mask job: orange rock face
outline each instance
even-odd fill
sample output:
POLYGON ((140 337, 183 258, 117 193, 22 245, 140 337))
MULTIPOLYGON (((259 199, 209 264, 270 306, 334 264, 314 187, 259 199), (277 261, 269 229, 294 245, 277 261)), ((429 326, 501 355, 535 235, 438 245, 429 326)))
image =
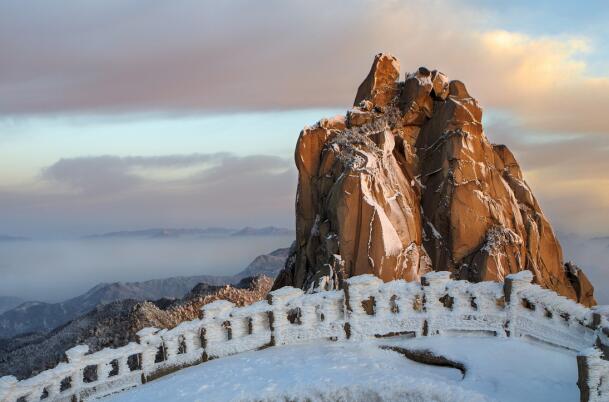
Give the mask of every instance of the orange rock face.
POLYGON ((549 223, 527 184, 513 155, 506 146, 491 144, 484 134, 481 122, 483 110, 461 81, 450 81, 443 73, 422 67, 399 82, 399 61, 386 53, 375 56, 371 71, 358 90, 354 107, 343 117, 325 119, 301 132, 295 154, 299 177, 296 210, 296 247, 273 287, 289 285, 309 290, 339 288, 344 278, 369 272, 386 281, 397 279, 415 280, 430 270, 451 271, 455 277, 472 281, 501 280, 507 275, 525 269, 533 272, 536 283, 587 305, 595 304, 592 286, 581 270, 570 263, 564 266, 561 247, 549 223))

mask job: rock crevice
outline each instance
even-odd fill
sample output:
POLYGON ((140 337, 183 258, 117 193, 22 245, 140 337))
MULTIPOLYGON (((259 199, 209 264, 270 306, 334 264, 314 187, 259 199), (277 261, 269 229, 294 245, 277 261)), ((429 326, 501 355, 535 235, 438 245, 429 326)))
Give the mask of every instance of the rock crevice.
POLYGON ((592 286, 581 270, 571 264, 564 265, 561 247, 548 221, 529 187, 515 158, 506 146, 491 144, 485 136, 482 125, 482 109, 461 81, 449 80, 445 74, 422 67, 399 82, 399 61, 388 53, 375 56, 370 72, 358 89, 354 105, 345 115, 323 120, 301 132, 294 152, 299 175, 296 206, 296 240, 285 268, 277 278, 273 288, 289 285, 309 290, 341 288, 343 279, 356 275, 371 273, 386 281, 396 279, 417 280, 428 271, 451 271, 455 277, 476 282, 489 280, 502 281, 506 275, 523 270, 531 270, 537 283, 586 305, 595 305, 592 286))

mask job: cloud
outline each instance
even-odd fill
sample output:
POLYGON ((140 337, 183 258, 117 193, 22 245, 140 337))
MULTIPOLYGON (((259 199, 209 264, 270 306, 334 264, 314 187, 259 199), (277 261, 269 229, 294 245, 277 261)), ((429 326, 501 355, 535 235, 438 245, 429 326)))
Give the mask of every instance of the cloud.
MULTIPOLYGON (((606 212, 608 201, 609 120, 604 117, 609 107, 609 78, 590 75, 585 58, 595 51, 589 37, 572 35, 552 36, 530 35, 498 29, 489 25, 494 15, 472 3, 422 1, 362 0, 329 2, 233 1, 219 4, 206 1, 185 0, 177 3, 134 0, 110 0, 101 5, 64 0, 62 6, 38 4, 34 8, 26 1, 9 0, 0 3, 0 115, 19 116, 42 113, 125 113, 130 111, 191 113, 238 110, 348 106, 375 53, 388 50, 401 58, 403 74, 421 65, 440 68, 452 78, 463 80, 486 109, 506 111, 510 119, 487 127, 488 136, 511 147, 524 167, 527 178, 555 223, 581 231, 602 232, 609 224, 606 212)), ((52 186, 53 197, 74 197, 97 206, 119 204, 137 209, 143 195, 180 206, 193 185, 197 203, 204 199, 220 210, 239 203, 243 207, 244 193, 251 203, 263 190, 291 200, 292 192, 276 192, 294 178, 293 167, 283 159, 257 155, 246 158, 229 155, 180 155, 146 158, 113 156, 63 159, 44 170, 40 176, 52 186), (222 194, 232 198, 224 203, 211 199, 222 194)), ((166 216, 182 213, 160 204, 166 216)), ((278 202, 262 195, 263 203, 278 202)))
POLYGON ((63 159, 44 169, 38 186, 16 189, 0 189, 0 218, 3 222, 3 230, 12 233, 34 233, 52 236, 57 233, 77 235, 130 228, 158 226, 180 226, 184 227, 266 225, 293 226, 296 171, 291 160, 274 156, 262 155, 238 156, 226 153, 136 157, 105 156, 63 159))
POLYGON ((222 163, 225 158, 230 158, 230 154, 224 153, 210 154, 173 155, 157 156, 130 156, 126 157, 110 156, 85 157, 62 159, 42 171, 41 175, 42 179, 68 185, 74 189, 89 193, 100 194, 120 191, 133 188, 145 182, 145 178, 136 170, 154 168, 173 169, 222 163))
POLYGON ((241 177, 253 176, 269 174, 280 174, 289 169, 291 162, 284 158, 275 156, 259 155, 252 155, 243 157, 229 156, 223 158, 222 164, 203 170, 194 176, 195 180, 200 183, 211 184, 220 181, 229 181, 241 177))
POLYGON ((516 113, 529 128, 558 131, 609 132, 609 121, 603 118, 603 111, 609 107, 609 77, 593 77, 588 73, 585 57, 592 50, 589 38, 572 36, 540 37, 488 28, 484 22, 492 19, 488 12, 466 3, 422 1, 400 2, 390 0, 370 1, 251 2, 243 0, 220 4, 193 0, 170 3, 133 0, 104 2, 103 6, 65 0, 61 6, 38 4, 34 8, 26 1, 9 0, 0 4, 0 113, 7 115, 23 113, 161 111, 183 112, 348 106, 375 53, 388 50, 401 57, 404 73, 422 65, 441 68, 452 77, 465 81, 485 106, 506 108, 516 113))
POLYGON ((555 228, 566 233, 577 233, 589 235, 606 235, 609 224, 609 175, 609 136, 590 134, 581 134, 566 136, 558 136, 545 132, 537 133, 517 123, 512 118, 498 119, 487 125, 485 131, 490 140, 497 143, 507 144, 516 156, 524 172, 525 178, 538 198, 544 211, 550 218, 555 228))
POLYGON ((491 64, 490 74, 480 74, 475 86, 483 88, 480 96, 491 106, 510 110, 518 116, 526 126, 533 129, 567 133, 580 132, 609 133, 609 123, 602 116, 603 111, 609 106, 609 77, 594 77, 588 73, 587 66, 582 56, 591 51, 588 41, 584 38, 568 37, 564 38, 532 37, 521 34, 502 31, 493 31, 477 35, 487 58, 491 64))

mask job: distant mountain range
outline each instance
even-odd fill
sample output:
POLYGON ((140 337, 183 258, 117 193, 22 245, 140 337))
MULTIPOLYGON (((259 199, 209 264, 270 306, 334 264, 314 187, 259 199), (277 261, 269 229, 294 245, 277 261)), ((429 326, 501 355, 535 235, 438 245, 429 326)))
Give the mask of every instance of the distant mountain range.
POLYGON ((236 232, 231 234, 231 236, 280 236, 291 235, 296 234, 294 230, 269 226, 270 227, 256 228, 250 227, 246 227, 236 232))
POLYGON ((268 254, 264 254, 256 257, 245 269, 232 277, 233 283, 237 283, 246 278, 255 277, 263 275, 267 276, 271 278, 275 278, 283 267, 289 255, 290 248, 280 248, 268 254))
POLYGON ((0 235, 0 242, 9 242, 26 241, 31 240, 30 238, 17 236, 0 235))
POLYGON ((11 306, 0 314, 0 338, 12 337, 16 335, 32 332, 47 332, 67 322, 92 310, 97 306, 111 303, 115 301, 128 299, 139 300, 155 300, 163 298, 181 298, 199 283, 205 283, 209 285, 216 285, 235 284, 247 277, 263 275, 275 277, 282 268, 288 253, 288 249, 278 249, 267 255, 258 256, 241 272, 233 276, 217 276, 213 275, 183 276, 137 282, 126 282, 104 283, 97 285, 84 294, 60 303, 51 303, 30 301, 11 306))
POLYGON ((144 327, 173 328, 181 322, 198 318, 201 306, 216 300, 227 300, 239 305, 247 305, 264 298, 272 286, 273 280, 265 276, 254 278, 248 278, 229 286, 216 286, 203 283, 198 284, 182 298, 174 299, 160 299, 152 301, 141 301, 130 299, 120 300, 105 304, 100 304, 93 309, 46 333, 29 333, 0 339, 0 377, 7 375, 14 375, 21 379, 30 377, 65 360, 65 351, 73 346, 85 344, 94 352, 107 347, 119 347, 137 339, 137 332, 144 327))
POLYGON ((17 297, 7 296, 0 296, 0 314, 13 308, 23 303, 25 301, 22 299, 17 297))
POLYGON ((597 242, 608 246, 606 247, 609 247, 609 236, 605 236, 601 237, 595 237, 591 239, 592 241, 597 242))
POLYGON ((155 228, 140 230, 111 232, 107 233, 84 236, 85 239, 103 239, 126 238, 151 239, 178 238, 207 238, 237 236, 273 236, 294 235, 294 230, 278 227, 271 226, 261 228, 247 227, 240 229, 235 229, 219 227, 201 228, 155 228))
MULTIPOLYGON (((272 226, 257 228, 250 226, 239 229, 220 227, 196 228, 153 228, 138 230, 129 230, 87 235, 80 237, 84 239, 144 239, 194 238, 214 238, 234 236, 280 236, 295 235, 295 230, 285 228, 272 226)), ((0 235, 0 242, 16 242, 33 240, 27 237, 4 235, 0 235)))

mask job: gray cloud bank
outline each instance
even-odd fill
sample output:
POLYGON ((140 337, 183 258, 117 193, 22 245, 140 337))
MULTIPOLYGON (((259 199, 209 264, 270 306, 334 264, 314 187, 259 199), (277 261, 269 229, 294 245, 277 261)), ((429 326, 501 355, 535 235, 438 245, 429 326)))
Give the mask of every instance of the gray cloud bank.
MULTIPOLYGON (((135 112, 192 113, 221 111, 349 106, 358 83, 366 76, 374 53, 388 50, 401 58, 403 74, 421 65, 440 68, 452 78, 462 79, 485 107, 508 112, 510 120, 486 129, 490 138, 513 148, 545 209, 569 230, 603 233, 609 225, 609 185, 607 173, 609 126, 609 78, 589 75, 584 57, 592 50, 585 37, 549 37, 494 30, 483 24, 490 19, 480 8, 467 2, 369 0, 288 2, 282 1, 255 2, 243 0, 224 2, 185 0, 170 2, 134 0, 112 0, 99 3, 64 0, 61 5, 17 0, 0 2, 0 116, 65 113, 110 114, 135 112), (534 144, 526 138, 532 132, 547 140, 534 144)), ((134 194, 151 196, 150 202, 175 194, 189 194, 185 182, 167 183, 163 190, 155 189, 139 170, 159 169, 133 160, 108 157, 61 161, 44 171, 42 177, 88 194, 118 191, 120 195, 102 196, 119 199, 126 206, 139 203, 134 194)), ((256 186, 248 180, 229 185, 229 177, 215 179, 212 174, 240 175, 253 160, 226 159, 216 167, 214 159, 206 162, 212 167, 188 179, 200 186, 221 186, 230 194, 229 187, 256 186)), ((38 205, 48 206, 48 199, 66 198, 53 192, 37 200, 38 205)), ((265 182, 282 176, 259 174, 262 188, 265 182)), ((187 203, 178 196, 173 202, 187 203)), ((103 201, 88 200, 96 206, 103 201)))
POLYGON ((0 189, 0 217, 3 222, 3 230, 12 233, 42 233, 48 236, 58 233, 78 235, 94 232, 156 226, 177 226, 181 227, 267 225, 293 226, 296 174, 291 160, 267 155, 238 156, 226 153, 146 157, 126 157, 106 156, 63 159, 44 169, 37 184, 26 189, 0 189))
POLYGON ((7 0, 0 3, 0 114, 11 115, 45 113, 156 111, 186 112, 346 106, 352 101, 356 86, 366 74, 373 55, 380 51, 391 51, 402 59, 402 72, 411 71, 420 65, 440 68, 452 77, 464 80, 484 105, 512 110, 531 127, 559 131, 609 132, 609 123, 602 116, 609 105, 609 77, 590 77, 582 54, 591 51, 586 37, 534 37, 506 31, 491 31, 483 23, 491 18, 472 4, 456 2, 371 0, 290 2, 280 1, 255 2, 243 0, 224 2, 186 0, 174 2, 131 0, 92 2, 33 3, 21 0, 7 0))
POLYGON ((209 154, 173 155, 145 157, 137 156, 124 157, 110 156, 85 157, 62 159, 43 170, 41 175, 43 179, 66 185, 83 192, 101 194, 126 190, 130 189, 146 182, 144 178, 137 175, 133 170, 139 168, 144 169, 149 168, 176 169, 210 164, 215 166, 226 167, 236 161, 229 154, 225 153, 209 154))
POLYGON ((525 174, 525 178, 539 200, 544 211, 550 218, 555 229, 565 233, 577 233, 589 236, 605 236, 609 234, 609 154, 609 136, 588 134, 581 134, 553 138, 548 133, 534 134, 525 128, 508 120, 502 120, 486 126, 485 131, 491 141, 508 145, 515 155, 525 174))

